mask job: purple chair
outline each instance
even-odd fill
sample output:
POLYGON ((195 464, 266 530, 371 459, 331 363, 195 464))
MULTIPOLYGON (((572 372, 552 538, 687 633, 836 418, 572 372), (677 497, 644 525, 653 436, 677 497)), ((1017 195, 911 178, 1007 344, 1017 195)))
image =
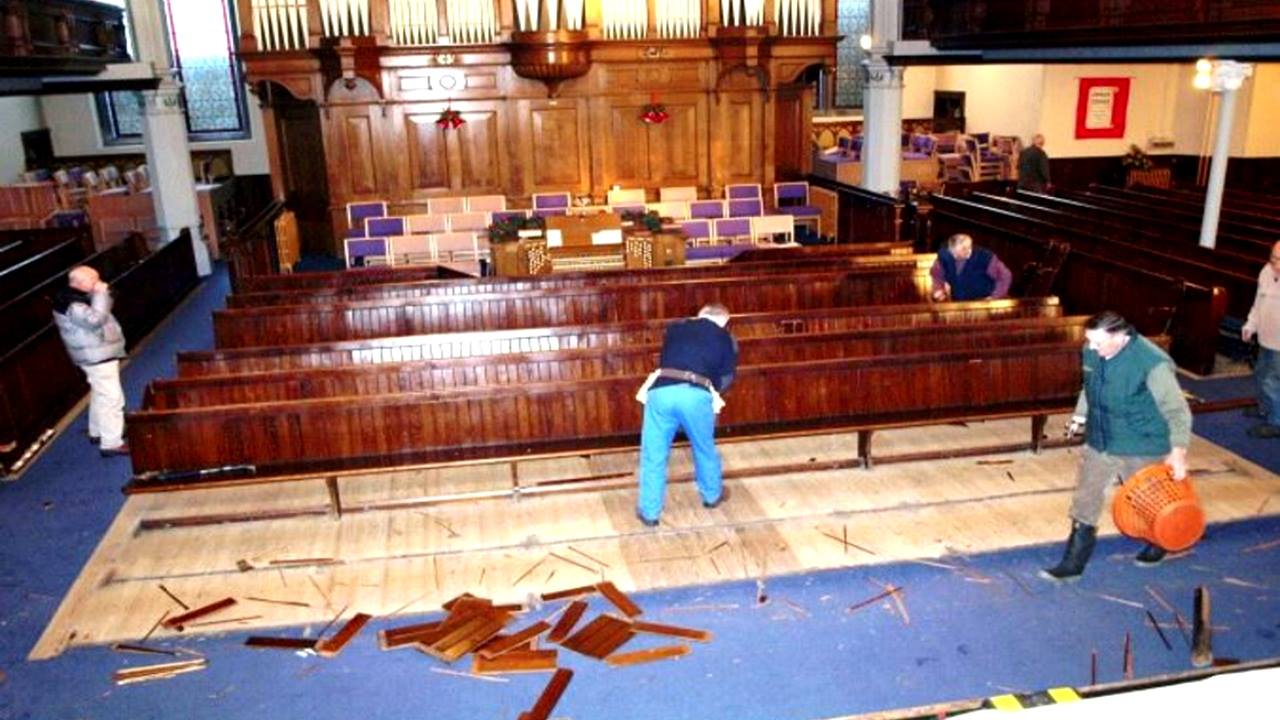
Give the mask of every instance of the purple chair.
POLYGON ((348 203, 346 207, 348 224, 347 237, 356 238, 365 237, 365 220, 369 218, 382 217, 387 216, 387 206, 385 202, 372 202, 348 203))
MULTIPOLYGON (((557 210, 566 211, 570 207, 571 201, 570 194, 566 192, 561 192, 557 193, 535 193, 532 195, 533 207, 534 211, 541 210, 557 210)), ((565 214, 563 212, 556 214, 565 214)))
POLYGON ((761 188, 760 184, 731 184, 725 187, 725 197, 730 200, 741 199, 752 199, 763 200, 761 188))
POLYGON ((685 234, 688 241, 691 241, 693 245, 709 244, 714 244, 715 240, 711 221, 707 219, 691 219, 679 221, 678 225, 685 234))
POLYGON ((718 200, 698 200, 690 203, 690 217, 694 219, 712 219, 725 217, 725 205, 724 201, 718 200))
POLYGON ((759 216, 763 214, 763 204, 761 200, 757 198, 751 198, 749 199, 732 199, 728 201, 728 213, 729 217, 744 217, 759 216))
POLYGON ((502 211, 493 211, 491 219, 494 224, 526 219, 528 216, 528 210, 502 210, 502 211))
POLYGON ((381 256, 385 257, 388 253, 386 238, 349 238, 344 241, 347 268, 364 266, 366 258, 374 256, 381 256))
POLYGON ((803 181, 775 183, 773 187, 774 191, 775 205, 777 213, 791 215, 796 221, 817 223, 818 219, 821 215, 821 209, 809 204, 809 184, 803 181))
POLYGON ((902 154, 903 159, 912 160, 927 159, 933 156, 933 152, 936 146, 936 142, 932 137, 925 135, 915 135, 913 138, 909 147, 902 154))
POLYGON ((365 219, 365 231, 362 237, 371 238, 382 238, 405 235, 407 234, 405 221, 403 217, 372 217, 365 219))
POLYGON ((714 232, 717 243, 725 241, 744 238, 749 242, 753 241, 751 217, 731 217, 729 218, 718 218, 713 220, 714 226, 714 232))

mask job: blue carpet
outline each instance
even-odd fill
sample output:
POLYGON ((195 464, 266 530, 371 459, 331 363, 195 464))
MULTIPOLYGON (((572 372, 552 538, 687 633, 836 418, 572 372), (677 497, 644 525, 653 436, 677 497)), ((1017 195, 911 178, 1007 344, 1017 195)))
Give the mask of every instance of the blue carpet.
MULTIPOLYGON (((636 595, 649 619, 712 630, 716 639, 681 660, 617 670, 564 651, 562 663, 578 671, 555 715, 585 718, 766 718, 799 720, 1088 682, 1090 651, 1099 651, 1099 682, 1121 679, 1123 634, 1132 633, 1138 677, 1189 669, 1187 642, 1143 587, 1151 584, 1189 619, 1193 587, 1203 582, 1213 589, 1216 654, 1250 661, 1280 654, 1279 548, 1247 553, 1244 548, 1280 537, 1280 517, 1213 527, 1193 553, 1154 569, 1140 570, 1128 564, 1137 543, 1122 539, 1103 540, 1085 578, 1074 586, 1054 588, 1035 578, 1036 569, 1057 559, 1059 547, 1041 547, 945 560, 965 568, 963 573, 911 563, 767 579, 768 603, 758 607, 752 581, 636 595), (909 624, 885 600, 849 613, 848 607, 880 592, 873 579, 904 587, 909 624), (1168 651, 1148 624, 1143 610, 1125 603, 1143 603, 1161 620, 1173 649, 1168 651)), ((109 678, 115 669, 161 661, 97 648, 75 649, 51 661, 29 663, 25 656, 122 504, 120 489, 129 475, 127 460, 102 460, 84 439, 82 415, 16 483, 0 485, 0 503, 8 510, 0 540, 0 718, 296 718, 344 720, 356 713, 378 718, 512 718, 532 704, 548 676, 514 676, 506 683, 491 683, 430 672, 444 665, 410 650, 382 653, 372 632, 391 623, 378 620, 338 657, 330 660, 242 648, 244 634, 194 638, 181 644, 208 655, 207 671, 132 687, 114 687, 109 678)), ((227 278, 220 268, 133 357, 123 376, 131 407, 136 407, 147 379, 173 375, 176 351, 212 347, 209 313, 223 303, 227 278)), ((1276 470, 1275 444, 1245 438, 1243 419, 1234 412, 1197 416, 1196 431, 1226 445, 1243 438, 1239 452, 1276 470)), ((650 647, 667 642, 653 637, 635 639, 626 649, 650 647)))

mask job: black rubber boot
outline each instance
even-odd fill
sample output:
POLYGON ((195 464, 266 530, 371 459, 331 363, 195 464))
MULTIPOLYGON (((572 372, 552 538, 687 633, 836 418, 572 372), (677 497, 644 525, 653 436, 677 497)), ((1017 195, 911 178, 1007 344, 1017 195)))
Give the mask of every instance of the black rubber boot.
POLYGON ((1041 570, 1039 574, 1042 578, 1056 582, 1067 582, 1077 580, 1082 574, 1084 569, 1090 558, 1096 543, 1096 527, 1074 521, 1062 560, 1054 567, 1041 570))
POLYGON ((1149 567, 1157 565, 1161 563, 1167 555, 1167 551, 1153 544, 1147 543, 1134 559, 1134 564, 1140 567, 1149 567))

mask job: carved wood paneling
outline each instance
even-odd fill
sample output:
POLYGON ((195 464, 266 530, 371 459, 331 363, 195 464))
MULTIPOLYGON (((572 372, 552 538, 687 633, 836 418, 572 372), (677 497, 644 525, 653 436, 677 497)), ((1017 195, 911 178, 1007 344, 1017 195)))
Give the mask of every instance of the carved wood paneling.
POLYGON ((777 90, 775 105, 775 166, 778 178, 800 178, 808 173, 811 155, 810 146, 810 117, 811 97, 803 86, 788 86, 777 90))
POLYGON ((532 188, 556 189, 571 186, 576 188, 585 184, 586 179, 583 175, 583 162, 586 156, 580 150, 585 139, 580 132, 581 117, 577 105, 566 106, 562 105, 531 108, 529 115, 529 127, 532 136, 528 145, 531 173, 532 188))
POLYGON ((632 187, 643 187, 651 180, 650 127, 639 120, 644 102, 628 102, 608 106, 605 111, 604 133, 598 136, 605 152, 605 173, 603 181, 606 187, 616 184, 632 187))
POLYGON ((447 149, 443 131, 434 124, 440 112, 406 112, 403 119, 403 130, 406 138, 405 157, 409 167, 409 188, 410 192, 447 190, 451 187, 447 149))
POLYGON ((713 141, 719 144, 719 155, 717 184, 760 182, 759 172, 763 163, 762 152, 762 131, 760 119, 762 112, 762 101, 757 95, 744 93, 723 94, 719 106, 719 119, 712 133, 713 141))
POLYGON ((704 104, 698 97, 687 100, 665 102, 665 106, 670 116, 666 123, 648 128, 652 143, 650 154, 651 177, 648 184, 659 183, 670 185, 704 185, 706 179, 703 170, 706 166, 704 121, 702 121, 704 104))
POLYGON ((466 111, 463 116, 467 123, 454 131, 458 149, 457 153, 460 165, 459 177, 460 187, 454 189, 470 193, 489 192, 502 194, 504 188, 502 167, 504 154, 502 150, 506 145, 503 141, 498 111, 466 111))

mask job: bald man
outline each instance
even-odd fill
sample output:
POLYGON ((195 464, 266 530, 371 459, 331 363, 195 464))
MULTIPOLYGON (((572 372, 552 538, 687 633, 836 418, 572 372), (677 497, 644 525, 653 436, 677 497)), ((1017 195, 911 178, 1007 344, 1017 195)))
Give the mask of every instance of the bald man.
POLYGON ((1046 140, 1042 134, 1036 134, 1032 140, 1032 144, 1021 151, 1018 158, 1018 190, 1040 193, 1046 192, 1050 185, 1049 161, 1047 155, 1043 148, 1046 140))
POLYGON ((125 357, 125 340, 121 327, 111 312, 113 302, 107 283, 103 282, 95 268, 79 265, 68 273, 68 283, 54 298, 54 319, 70 358, 86 375, 90 388, 88 433, 91 441, 100 445, 100 454, 105 457, 127 455, 130 451, 123 438, 125 398, 120 381, 119 360, 125 357))
POLYGON ((1255 367, 1255 378, 1259 406, 1245 413, 1261 418, 1264 422, 1247 431, 1250 436, 1262 438, 1280 438, 1280 242, 1275 242, 1271 249, 1268 263, 1260 270, 1254 303, 1242 330, 1242 339, 1248 343, 1256 336, 1261 347, 1255 367))

